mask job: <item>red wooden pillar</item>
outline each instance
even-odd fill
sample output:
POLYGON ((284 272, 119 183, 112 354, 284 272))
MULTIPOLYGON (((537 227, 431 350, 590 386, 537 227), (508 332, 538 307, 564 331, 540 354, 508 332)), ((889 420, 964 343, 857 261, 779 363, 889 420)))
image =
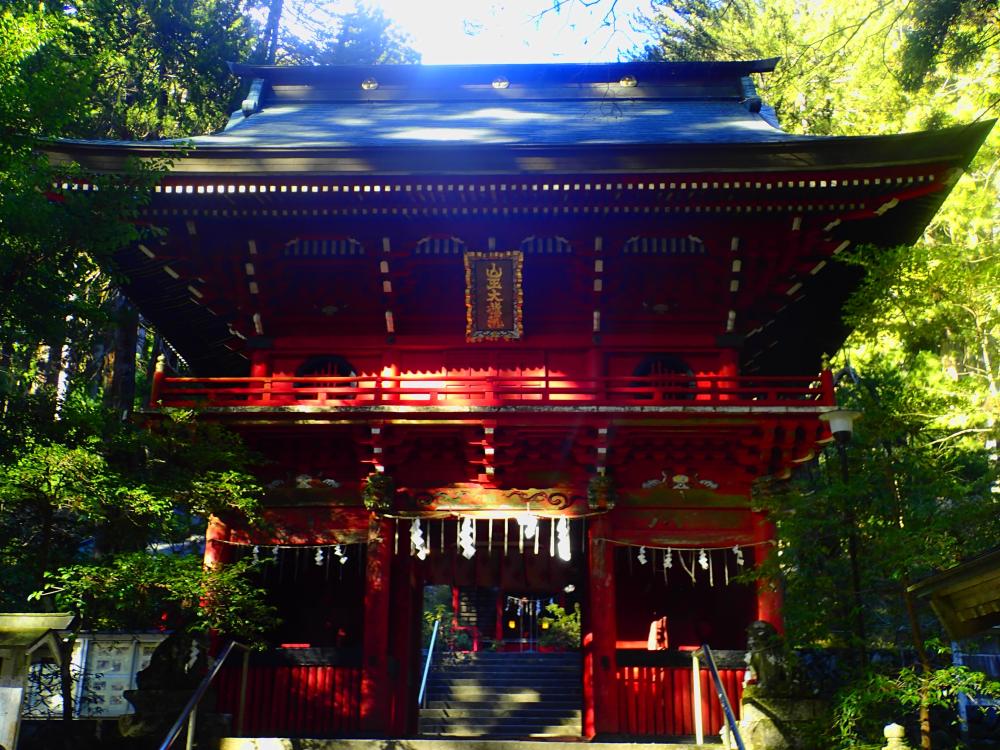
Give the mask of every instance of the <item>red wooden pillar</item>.
POLYGON ((595 345, 587 352, 587 375, 590 380, 590 384, 593 388, 594 397, 598 402, 606 400, 606 393, 604 377, 605 376, 603 351, 595 345))
POLYGON ((584 672, 584 734, 588 737, 617 733, 619 726, 617 711, 616 644, 617 639, 614 567, 614 545, 606 540, 610 530, 606 517, 600 516, 591 521, 589 527, 589 632, 584 634, 585 667, 584 672))
MULTIPOLYGON (((206 541, 203 559, 203 563, 206 568, 220 567, 230 561, 230 547, 225 543, 229 536, 229 527, 214 515, 209 517, 206 532, 206 541)), ((210 631, 209 648, 213 654, 217 654, 224 643, 216 630, 210 631)), ((202 599, 202 606, 206 605, 206 601, 202 599)))
MULTIPOLYGON (((269 370, 268 353, 260 350, 255 350, 251 352, 251 365, 250 376, 253 378, 265 378, 269 376, 269 370)), ((253 390, 260 389, 262 392, 251 400, 269 401, 270 381, 253 381, 249 387, 253 390)))
POLYGON ((228 526, 215 516, 210 516, 206 532, 206 542, 203 561, 206 567, 212 567, 223 564, 229 560, 228 547, 225 543, 228 538, 229 532, 228 526))
MULTIPOLYGON (((773 625, 779 633, 784 633, 784 626, 782 612, 783 597, 780 585, 780 581, 759 579, 757 583, 757 619, 765 621, 773 625)), ((758 566, 762 565, 771 555, 775 554, 773 542, 776 536, 775 524, 763 513, 754 513, 755 535, 755 541, 759 543, 755 548, 755 559, 758 566)))
POLYGON ((391 588, 392 534, 392 520, 373 518, 370 523, 366 570, 366 588, 364 600, 364 632, 360 715, 362 730, 368 734, 386 734, 390 724, 390 677, 388 668, 391 588))
POLYGON ((736 379, 739 374, 739 365, 738 354, 736 350, 727 349, 720 352, 720 365, 718 369, 719 381, 717 381, 719 390, 718 397, 720 401, 725 401, 732 400, 734 396, 734 392, 738 386, 738 382, 736 379), (732 377, 732 380, 725 380, 724 377, 732 377))
POLYGON ((392 561, 392 626, 389 633, 392 647, 392 661, 389 665, 388 672, 391 684, 391 717, 386 736, 402 737, 411 735, 417 730, 417 695, 422 668, 421 651, 423 584, 412 558, 407 555, 394 555, 392 561))

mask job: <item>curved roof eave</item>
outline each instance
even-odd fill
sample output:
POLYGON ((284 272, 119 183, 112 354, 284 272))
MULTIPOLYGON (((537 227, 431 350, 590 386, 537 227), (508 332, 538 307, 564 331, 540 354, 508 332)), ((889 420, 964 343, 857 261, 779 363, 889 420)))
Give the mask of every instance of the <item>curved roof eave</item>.
POLYGON ((520 173, 552 174, 557 173, 657 172, 786 171, 859 168, 936 162, 966 168, 995 123, 993 119, 937 130, 892 135, 819 137, 782 134, 780 139, 755 142, 723 143, 594 144, 572 145, 441 144, 416 146, 340 147, 204 144, 192 147, 190 142, 47 141, 39 147, 56 163, 76 162, 97 172, 124 172, 129 159, 167 158, 173 160, 172 173, 178 175, 341 175, 454 175, 520 173))

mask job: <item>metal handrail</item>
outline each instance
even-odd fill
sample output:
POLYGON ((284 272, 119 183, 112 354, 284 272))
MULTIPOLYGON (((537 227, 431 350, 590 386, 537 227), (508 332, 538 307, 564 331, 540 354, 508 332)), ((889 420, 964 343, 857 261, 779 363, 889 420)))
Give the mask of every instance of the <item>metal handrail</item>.
POLYGON ((710 647, 704 643, 700 648, 692 653, 693 661, 693 674, 695 698, 695 726, 698 745, 703 742, 703 730, 701 718, 700 696, 699 659, 704 656, 710 672, 716 692, 725 716, 729 732, 725 738, 725 747, 729 749, 729 734, 735 739, 738 750, 746 750, 730 703, 723 686, 710 647))
POLYGON ((237 720, 237 734, 242 735, 245 707, 245 699, 248 659, 250 647, 235 641, 230 641, 224 648, 209 671, 202 680, 184 707, 181 713, 171 727, 164 741, 159 745, 158 750, 169 750, 187 721, 186 750, 190 750, 193 746, 194 734, 196 723, 197 707, 211 683, 220 670, 227 657, 236 647, 244 651, 243 673, 242 677, 239 710, 237 720))
POLYGON ((428 652, 426 657, 420 686, 418 696, 418 706, 423 706, 426 690, 426 686, 430 667, 433 656, 436 639, 440 624, 442 618, 438 617, 435 620, 429 645, 428 652))

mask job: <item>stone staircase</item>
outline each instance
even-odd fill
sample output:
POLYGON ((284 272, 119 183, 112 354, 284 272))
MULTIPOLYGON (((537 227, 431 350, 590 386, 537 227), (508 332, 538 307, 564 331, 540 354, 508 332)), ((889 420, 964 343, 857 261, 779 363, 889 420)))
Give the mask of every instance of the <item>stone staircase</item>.
POLYGON ((494 652, 446 655, 432 670, 428 683, 425 707, 420 709, 419 732, 423 737, 548 738, 577 738, 581 737, 582 669, 580 653, 494 652))
MULTIPOLYGON (((224 738, 218 750, 554 750, 553 742, 543 740, 535 741, 464 739, 301 739, 279 738, 224 738)), ((670 743, 590 742, 560 742, 557 750, 719 750, 720 744, 699 744, 680 742, 670 743)))

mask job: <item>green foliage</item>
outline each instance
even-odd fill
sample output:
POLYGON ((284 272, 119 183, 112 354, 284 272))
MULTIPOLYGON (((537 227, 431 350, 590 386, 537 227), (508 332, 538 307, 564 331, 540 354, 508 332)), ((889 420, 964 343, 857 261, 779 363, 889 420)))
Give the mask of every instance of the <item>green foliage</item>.
POLYGON ((617 498, 617 493, 614 481, 611 476, 596 474, 589 479, 587 487, 587 495, 588 503, 591 508, 614 508, 617 498))
POLYGON ((229 72, 225 62, 244 60, 250 52, 256 31, 244 11, 243 0, 163 0, 153 3, 136 0, 77 0, 74 19, 80 31, 68 40, 67 53, 89 61, 97 71, 96 83, 87 102, 87 118, 79 124, 85 135, 141 140, 198 134, 221 128, 234 106, 239 83, 229 72))
POLYGON ((541 618, 541 622, 548 622, 548 627, 541 630, 539 641, 541 645, 561 648, 574 649, 579 648, 581 644, 581 612, 579 604, 575 604, 573 610, 567 614, 566 609, 552 602, 545 607, 546 614, 541 618))
POLYGON ((391 476, 380 472, 375 472, 365 478, 362 489, 362 498, 364 506, 369 510, 380 512, 385 512, 392 508, 395 491, 395 482, 391 476))
POLYGON ((1000 43, 1000 7, 992 0, 924 0, 913 8, 912 17, 901 56, 902 79, 910 89, 919 89, 928 73, 944 61, 950 68, 963 69, 976 61, 990 48, 1000 43))
POLYGON ((931 707, 955 710, 960 694, 995 698, 1000 696, 1000 682, 991 680, 982 673, 973 671, 963 666, 951 666, 934 670, 926 675, 913 668, 904 668, 892 676, 871 670, 841 691, 836 699, 833 725, 835 746, 840 748, 881 747, 883 726, 898 720, 900 716, 915 712, 925 699, 931 707))
POLYGON ((450 604, 437 603, 428 608, 426 604, 423 614, 422 633, 423 648, 429 648, 435 622, 439 622, 438 631, 435 643, 435 650, 447 651, 452 653, 457 652, 468 651, 473 647, 472 638, 468 631, 459 628, 455 625, 450 604))
POLYGON ((57 607, 66 608, 81 615, 91 628, 100 630, 148 629, 155 624, 168 629, 212 630, 250 640, 275 625, 275 609, 264 603, 259 591, 249 581, 248 575, 261 565, 245 560, 221 566, 205 567, 198 556, 140 552, 118 554, 96 562, 67 566, 47 575, 47 593, 55 597, 57 607))
MULTIPOLYGON (((346 64, 357 65, 380 64, 414 64, 420 62, 420 56, 410 45, 410 39, 385 17, 381 8, 359 5, 348 13, 334 15, 327 24, 309 24, 311 36, 307 39, 289 35, 283 40, 284 48, 278 56, 278 64, 346 64)), ((313 8, 299 11, 299 17, 307 13, 311 19, 328 14, 328 11, 313 8)))
MULTIPOLYGON (((845 320, 854 330, 835 366, 843 374, 837 402, 864 412, 847 453, 848 476, 844 477, 836 448, 830 445, 787 486, 760 486, 757 499, 777 520, 780 554, 772 556, 763 572, 784 579, 786 625, 793 644, 845 647, 858 654, 856 680, 839 696, 838 735, 844 746, 865 740, 877 743, 884 719, 919 713, 925 746, 930 746, 930 707, 950 705, 959 685, 986 690, 980 675, 936 667, 924 644, 940 625, 906 593, 909 583, 1000 543, 997 441, 1000 392, 1000 238, 996 233, 996 207, 1000 202, 1000 132, 995 130, 915 248, 858 248, 843 260, 863 267, 865 280, 845 310, 845 320), (877 646, 912 653, 916 665, 863 672, 864 652, 877 646)), ((996 3, 962 0, 835 2, 675 0, 657 3, 653 23, 663 35, 644 55, 658 59, 725 59, 782 58, 775 73, 762 75, 757 85, 764 100, 774 106, 786 131, 819 135, 889 133, 968 122, 992 115, 1000 101, 1000 53, 996 3)))
MULTIPOLYGON (((201 589, 179 596, 182 573, 192 575, 191 586, 223 586, 234 608, 245 609, 251 589, 240 590, 235 582, 242 570, 200 572, 200 555, 172 557, 154 551, 172 544, 183 547, 203 534, 206 515, 236 513, 253 520, 258 517, 260 488, 246 470, 254 459, 235 436, 217 425, 201 423, 182 413, 167 418, 154 431, 119 422, 110 414, 69 404, 59 424, 62 436, 28 437, 23 447, 12 450, 0 464, 0 528, 18 531, 0 540, 0 567, 17 572, 0 593, 0 607, 19 609, 32 590, 67 598, 67 604, 87 603, 85 626, 117 622, 117 627, 134 627, 137 620, 152 626, 151 611, 163 603, 154 597, 146 607, 140 597, 114 596, 115 586, 96 587, 117 577, 134 575, 136 584, 152 589, 155 575, 166 576, 162 589, 172 592, 165 600, 197 608, 197 601, 207 600, 201 589), (72 595, 71 579, 85 572, 89 590, 72 595), (110 599, 97 603, 97 594, 108 594, 110 599)), ((239 615, 221 615, 216 612, 204 616, 232 624, 239 615)))

